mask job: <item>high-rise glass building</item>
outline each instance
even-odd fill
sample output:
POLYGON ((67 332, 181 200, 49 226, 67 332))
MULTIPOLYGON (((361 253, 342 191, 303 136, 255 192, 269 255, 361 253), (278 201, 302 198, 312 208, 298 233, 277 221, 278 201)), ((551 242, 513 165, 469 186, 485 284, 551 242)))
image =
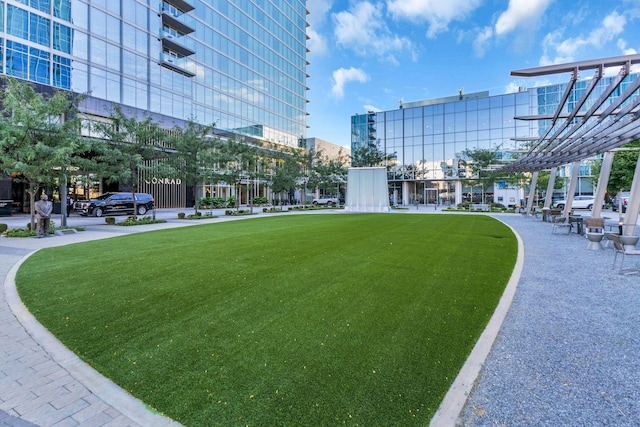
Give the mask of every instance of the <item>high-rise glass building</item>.
POLYGON ((192 118, 203 124, 214 124, 218 129, 279 144, 297 146, 299 138, 305 138, 307 93, 306 0, 3 0, 0 4, 0 73, 48 86, 91 95, 83 107, 85 113, 97 116, 109 115, 104 105, 119 105, 151 113, 157 121, 170 127, 192 118))
MULTIPOLYGON (((466 150, 488 149, 496 151, 505 160, 526 149, 533 142, 546 133, 566 89, 566 83, 520 90, 519 92, 492 96, 487 92, 464 94, 443 98, 402 104, 397 110, 370 112, 351 116, 351 135, 352 153, 364 146, 374 147, 394 157, 388 165, 389 193, 393 203, 402 204, 423 203, 460 203, 462 199, 477 198, 480 188, 469 185, 468 169, 459 165, 469 160, 465 155, 466 150)), ((588 79, 576 83, 562 112, 569 115, 589 86, 588 79)), ((615 77, 606 77, 599 82, 585 103, 580 106, 580 111, 587 111, 598 97, 607 89, 615 77)), ((589 163, 583 163, 577 191, 582 194, 594 192, 589 163)), ((629 74, 608 97, 606 107, 637 78, 638 74, 629 74)), ((559 175, 566 178, 570 174, 567 168, 560 168, 559 175)), ((516 204, 522 201, 517 198, 514 203, 505 201, 505 205, 516 204)))

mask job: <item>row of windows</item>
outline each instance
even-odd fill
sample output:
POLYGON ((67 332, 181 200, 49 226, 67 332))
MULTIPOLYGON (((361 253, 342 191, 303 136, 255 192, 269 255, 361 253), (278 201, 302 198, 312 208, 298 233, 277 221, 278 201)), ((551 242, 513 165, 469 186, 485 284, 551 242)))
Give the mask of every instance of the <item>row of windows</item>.
MULTIPOLYGON (((81 1, 73 2, 73 9, 62 0, 52 0, 54 8, 66 4, 69 16, 78 27, 73 31, 69 27, 31 11, 8 5, 0 10, 11 8, 11 18, 5 24, 11 28, 10 34, 43 46, 49 50, 11 41, 6 47, 6 73, 39 82, 82 92, 91 91, 92 96, 184 119, 192 118, 195 112, 210 117, 219 127, 228 129, 254 126, 256 122, 268 124, 266 132, 274 138, 283 139, 282 131, 291 132, 291 138, 305 133, 304 119, 306 86, 304 70, 292 68, 296 75, 286 78, 257 56, 237 51, 237 45, 230 53, 246 64, 242 66, 216 52, 218 63, 211 68, 194 69, 199 77, 192 79, 155 65, 160 57, 161 44, 153 39, 148 28, 140 28, 140 24, 148 24, 150 16, 158 22, 157 33, 161 28, 160 18, 154 13, 149 14, 149 6, 130 0, 122 0, 122 4, 137 13, 127 13, 128 24, 109 14, 120 12, 120 1, 92 1, 91 7, 81 1), (74 55, 79 60, 73 61, 73 72, 70 59, 51 54, 51 48, 74 55), (195 82, 205 83, 210 88, 204 92, 195 82), (263 75, 249 68, 262 69, 263 75), (81 29, 91 30, 91 35, 81 29)), ((273 52, 273 62, 292 65, 273 52)), ((226 40, 226 47, 235 45, 226 40)), ((203 48, 205 52, 213 52, 210 48, 203 48)))
MULTIPOLYGON (((542 134, 550 124, 550 120, 518 121, 514 117, 535 114, 554 114, 567 85, 553 85, 510 96, 500 96, 470 101, 463 101, 352 116, 352 144, 355 149, 364 144, 375 143, 388 154, 395 153, 395 158, 392 175, 398 179, 420 179, 437 177, 443 173, 438 165, 452 163, 464 150, 482 148, 493 149, 500 147, 507 150, 517 148, 520 143, 514 140, 542 134)), ((587 81, 577 83, 563 111, 570 112, 577 104, 588 86, 587 81)), ((611 83, 612 78, 602 79, 583 107, 584 112, 591 107, 611 83)), ((626 90, 638 75, 630 75, 614 91, 601 108, 605 108, 626 90)))
POLYGON ((305 96, 305 87, 302 83, 305 79, 305 67, 306 61, 303 56, 295 55, 290 49, 284 49, 282 43, 274 39, 260 27, 254 26, 247 32, 230 22, 226 18, 211 10, 211 20, 198 21, 195 27, 200 41, 194 46, 196 53, 196 59, 205 64, 212 64, 211 57, 216 56, 231 58, 238 63, 237 67, 246 66, 269 79, 279 83, 300 96, 305 96), (283 74, 292 78, 288 79, 280 79, 283 74))
MULTIPOLYGON (((544 115, 551 115, 555 113, 559 103, 566 89, 567 84, 558 84, 532 89, 530 98, 531 106, 531 114, 544 115)), ((573 111, 582 98, 591 82, 588 80, 576 82, 575 86, 570 93, 567 101, 562 111, 564 113, 569 113, 573 111)), ((614 79, 611 77, 607 77, 600 80, 580 111, 585 112, 590 109, 606 90, 614 79)), ((616 87, 610 95, 602 108, 606 108, 611 103, 615 101, 635 80, 639 74, 631 74, 626 76, 622 82, 616 87)))
POLYGON ((519 114, 526 114, 529 106, 529 96, 527 92, 520 92, 513 94, 509 94, 498 96, 444 103, 394 110, 385 112, 386 120, 396 120, 439 115, 450 115, 456 113, 465 113, 493 109, 513 108, 519 114))
POLYGON ((457 113, 450 115, 439 115, 419 118, 381 122, 376 122, 374 128, 378 135, 384 134, 386 138, 409 137, 420 135, 429 135, 467 131, 512 128, 516 126, 513 110, 493 109, 489 110, 480 110, 467 113, 457 113))
MULTIPOLYGON (((73 90, 83 93, 90 90, 92 95, 99 98, 152 111, 158 113, 187 120, 193 115, 192 111, 197 108, 201 111, 210 111, 204 115, 208 122, 216 122, 219 128, 231 129, 237 127, 235 122, 222 123, 219 117, 222 111, 229 116, 252 117, 250 124, 256 123, 268 123, 272 126, 285 130, 292 129, 294 135, 300 135, 304 128, 303 124, 296 120, 298 116, 294 115, 295 111, 281 103, 274 102, 266 107, 257 101, 248 102, 217 92, 207 91, 211 97, 207 99, 201 99, 200 95, 204 90, 196 91, 198 97, 195 101, 200 103, 199 107, 194 106, 194 100, 189 96, 183 96, 124 77, 116 73, 111 73, 96 67, 88 67, 82 64, 75 63, 73 73, 73 90)), ((175 73, 169 70, 158 67, 158 80, 165 82, 175 77, 175 73)), ((204 120, 203 115, 198 115, 198 120, 204 120)), ((241 126, 248 126, 243 121, 241 126)))
POLYGON ((4 40, 0 38, 0 57, 4 54, 4 62, 5 68, 3 72, 11 76, 49 85, 50 84, 63 89, 70 89, 71 77, 71 61, 67 58, 62 57, 58 55, 53 54, 53 62, 49 52, 9 40, 6 43, 6 51, 4 48, 4 40))
MULTIPOLYGON (((303 57, 306 51, 305 39, 306 27, 306 9, 305 2, 295 0, 287 4, 282 8, 276 7, 273 1, 262 0, 258 1, 242 0, 231 2, 224 0, 214 0, 210 2, 211 9, 203 1, 202 9, 198 8, 199 13, 204 12, 205 22, 215 22, 210 19, 209 10, 217 11, 222 16, 228 18, 229 22, 239 23, 242 28, 249 29, 252 34, 263 34, 269 38, 264 39, 265 44, 275 49, 279 46, 285 46, 297 52, 298 56, 303 57), (253 22, 259 24, 262 29, 251 30, 253 22)), ((213 28, 221 28, 215 23, 213 28)))
MULTIPOLYGON (((254 100, 267 99, 268 109, 279 108, 283 110, 290 107, 275 107, 282 101, 294 107, 295 113, 288 117, 304 117, 306 87, 299 83, 294 83, 296 79, 282 79, 282 73, 273 70, 272 66, 252 55, 250 59, 246 61, 249 68, 240 65, 227 57, 217 53, 213 54, 213 49, 197 46, 195 58, 204 59, 203 64, 213 64, 212 68, 202 66, 202 72, 197 73, 196 80, 202 80, 214 90, 223 90, 223 85, 215 85, 214 81, 222 72, 249 83, 240 87, 238 83, 229 78, 222 80, 228 80, 231 87, 229 93, 233 96, 241 95, 246 100, 254 100), (256 69, 265 73, 269 72, 271 80, 287 83, 297 92, 288 92, 275 83, 271 84, 249 69, 256 69), (263 85, 255 85, 259 81, 263 81, 263 85)), ((92 9, 85 12, 91 14, 91 30, 109 41, 92 38, 89 45, 89 37, 82 33, 74 35, 74 55, 104 66, 118 71, 120 65, 119 56, 116 52, 118 47, 109 42, 120 40, 119 27, 117 19, 100 10, 92 9)), ((144 54, 148 51, 148 46, 154 47, 154 43, 149 43, 149 33, 125 23, 122 27, 122 40, 125 47, 133 49, 144 54)), ((123 57, 130 57, 122 61, 124 74, 146 79, 146 69, 136 61, 131 60, 134 55, 130 52, 124 50, 123 57), (136 64, 135 71, 131 69, 131 64, 136 64)), ((229 42, 228 38, 219 36, 214 40, 228 48, 236 46, 230 57, 246 58, 234 43, 229 42)), ((87 20, 84 9, 74 9, 74 22, 78 22, 80 27, 87 20)), ((214 35, 213 30, 203 27, 197 33, 214 35)), ((191 94, 191 86, 183 86, 185 96, 191 94)), ((302 72, 298 71, 298 81, 305 81, 302 72)), ((161 57, 159 52, 150 52, 151 57, 161 57)), ((181 77, 176 76, 169 81, 184 81, 181 77)), ((166 86, 167 82, 163 80, 162 85, 166 86)), ((159 74, 152 71, 151 76, 159 74)), ((141 12, 134 15, 140 16, 141 12)))
MULTIPOLYGON (((71 0, 53 0, 53 15, 58 18, 68 21, 70 21, 71 0)), ((16 0, 17 2, 31 7, 39 11, 49 14, 51 14, 51 0, 16 0)))
MULTIPOLYGON (((35 13, 31 13, 24 9, 18 8, 12 5, 7 5, 6 33, 41 45, 47 47, 51 47, 65 53, 71 53, 71 28, 58 22, 54 22, 53 35, 53 44, 50 43, 51 31, 51 20, 35 13)), ((4 21, 0 24, 4 25, 4 21)))

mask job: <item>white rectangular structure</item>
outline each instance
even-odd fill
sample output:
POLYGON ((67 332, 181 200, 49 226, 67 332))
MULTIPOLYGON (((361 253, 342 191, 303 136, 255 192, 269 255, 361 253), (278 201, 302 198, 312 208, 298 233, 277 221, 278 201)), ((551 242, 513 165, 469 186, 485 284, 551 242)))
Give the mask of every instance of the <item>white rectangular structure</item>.
POLYGON ((388 189, 387 172, 385 167, 360 167, 358 168, 349 168, 348 171, 345 211, 352 212, 390 212, 388 189))

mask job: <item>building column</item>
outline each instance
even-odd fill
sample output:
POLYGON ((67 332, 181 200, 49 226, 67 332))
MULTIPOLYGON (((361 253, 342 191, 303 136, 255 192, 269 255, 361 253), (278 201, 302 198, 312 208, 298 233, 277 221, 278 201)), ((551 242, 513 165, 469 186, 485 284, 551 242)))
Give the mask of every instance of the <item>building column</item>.
POLYGON ((409 190, 409 182, 407 181, 402 181, 402 205, 410 205, 409 190))
POLYGON ((568 218, 570 212, 576 189, 579 175, 580 167, 580 161, 572 163, 572 170, 569 187, 566 199, 566 203, 563 216, 566 218, 568 218))
POLYGON ((532 180, 530 185, 530 189, 526 207, 526 211, 529 215, 532 211, 537 183, 539 173, 540 172, 536 171, 533 173, 532 180))
POLYGON ((545 197, 544 208, 550 209, 552 205, 553 194, 555 185, 555 181, 557 173, 557 167, 552 167, 550 171, 550 175, 546 193, 545 197))
POLYGON ((462 183, 460 180, 456 180, 455 183, 455 205, 456 207, 460 204, 462 203, 462 183))
POLYGON ((594 205, 592 209, 591 216, 594 218, 600 218, 607 185, 609 180, 615 153, 611 151, 607 151, 604 156, 601 168, 594 201, 594 205))
POLYGON ((627 235, 629 236, 634 235, 640 209, 640 153, 638 159, 630 192, 630 199, 624 217, 623 235, 627 235))

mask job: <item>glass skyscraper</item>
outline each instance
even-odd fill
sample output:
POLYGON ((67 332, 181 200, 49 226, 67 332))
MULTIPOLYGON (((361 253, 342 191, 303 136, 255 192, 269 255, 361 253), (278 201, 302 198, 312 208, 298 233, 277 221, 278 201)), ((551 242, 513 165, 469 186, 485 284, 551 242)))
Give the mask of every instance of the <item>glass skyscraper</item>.
POLYGON ((107 105, 119 105, 151 113, 154 120, 171 128, 190 119, 238 135, 290 146, 298 146, 298 139, 306 137, 307 73, 306 0, 294 0, 5 0, 0 2, 0 73, 48 86, 91 95, 81 108, 91 117, 108 116, 107 105))
MULTIPOLYGON (((374 146, 393 157, 388 166, 389 191, 392 202, 400 204, 421 203, 459 203, 462 195, 480 191, 469 187, 465 169, 459 167, 461 161, 466 161, 464 151, 482 149, 495 150, 504 160, 525 149, 548 130, 566 88, 566 84, 556 84, 543 87, 523 89, 516 93, 490 96, 488 92, 471 93, 437 99, 402 104, 399 109, 377 112, 371 111, 351 117, 351 136, 352 152, 364 146, 374 146)), ((571 112, 588 86, 588 80, 577 82, 562 113, 567 114, 571 112)), ((614 77, 606 77, 600 81, 586 103, 580 106, 581 111, 587 111, 595 100, 603 93, 614 77)), ((593 190, 588 163, 581 168, 580 193, 589 193, 593 190)), ((610 104, 639 75, 631 73, 607 99, 610 104)), ((560 176, 568 176, 568 170, 560 168, 560 176)))
POLYGON ((193 118, 204 124, 215 123, 218 128, 294 147, 306 131, 306 2, 302 0, 285 1, 253 0, 6 0, 0 2, 0 40, 2 73, 49 86, 90 94, 92 98, 135 108, 177 120, 193 118))

